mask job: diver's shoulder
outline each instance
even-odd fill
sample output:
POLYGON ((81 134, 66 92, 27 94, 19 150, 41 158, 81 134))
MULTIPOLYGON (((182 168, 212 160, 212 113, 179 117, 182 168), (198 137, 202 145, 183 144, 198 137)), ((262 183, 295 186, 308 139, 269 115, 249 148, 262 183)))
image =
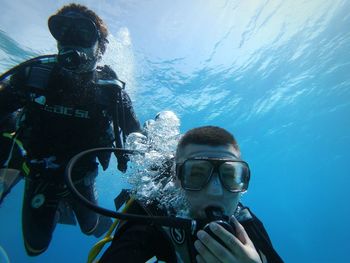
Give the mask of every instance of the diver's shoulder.
POLYGON ((108 80, 118 79, 116 72, 108 65, 99 65, 98 67, 97 65, 96 71, 98 75, 98 78, 104 80, 108 80))
POLYGON ((45 59, 45 56, 39 56, 25 61, 17 65, 7 72, 11 72, 7 75, 10 85, 17 87, 21 87, 27 84, 31 85, 35 83, 37 85, 38 81, 42 84, 47 82, 48 78, 50 78, 52 72, 54 72, 58 64, 54 57, 48 55, 48 59, 45 59))
POLYGON ((106 65, 102 66, 98 66, 96 69, 97 77, 95 81, 99 86, 106 86, 115 88, 120 89, 122 93, 126 92, 124 90, 125 83, 119 79, 116 73, 110 66, 106 65))

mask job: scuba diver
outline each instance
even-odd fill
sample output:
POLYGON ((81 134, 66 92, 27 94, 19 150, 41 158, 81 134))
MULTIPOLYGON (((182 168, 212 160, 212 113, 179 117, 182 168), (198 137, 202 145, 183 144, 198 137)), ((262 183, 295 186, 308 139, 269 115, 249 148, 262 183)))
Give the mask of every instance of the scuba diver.
MULTIPOLYGON (((64 180, 65 168, 71 157, 84 150, 97 147, 115 147, 122 148, 127 135, 140 129, 140 125, 134 112, 131 101, 124 88, 125 83, 119 80, 115 72, 109 66, 96 66, 106 49, 108 32, 106 26, 99 16, 85 6, 77 4, 65 5, 48 19, 48 26, 51 33, 57 41, 58 54, 38 57, 25 62, 4 73, 0 78, 0 145, 1 149, 0 160, 0 193, 1 201, 21 177, 25 179, 25 186, 22 213, 22 226, 25 249, 28 255, 33 256, 41 254, 48 248, 56 223, 76 224, 76 218, 83 234, 100 236, 111 226, 111 219, 97 214, 79 203, 70 193, 64 180)), ((100 163, 103 170, 108 169, 111 153, 98 153, 90 155, 76 166, 73 180, 75 185, 84 196, 93 203, 97 203, 95 192, 95 181, 100 163)), ((124 173, 127 168, 127 156, 117 153, 118 169, 124 173)))
MULTIPOLYGON (((266 262, 279 263, 283 261, 273 247, 270 239, 262 223, 248 208, 243 206, 240 202, 241 195, 247 190, 250 178, 250 170, 248 164, 242 160, 238 144, 232 134, 224 129, 214 126, 206 126, 192 129, 183 135, 177 146, 173 168, 164 173, 164 168, 160 167, 159 172, 171 177, 174 187, 183 194, 188 207, 187 219, 181 218, 168 209, 164 208, 157 200, 150 200, 144 201, 135 199, 131 193, 128 198, 123 192, 115 200, 117 210, 120 205, 121 198, 127 200, 123 213, 114 213, 114 217, 121 219, 116 229, 111 245, 104 253, 98 263, 121 262, 246 262, 266 262)), ((113 214, 100 209, 102 213, 113 214)), ((72 170, 72 163, 67 167, 72 170)), ((73 163, 81 157, 76 157, 73 163)))

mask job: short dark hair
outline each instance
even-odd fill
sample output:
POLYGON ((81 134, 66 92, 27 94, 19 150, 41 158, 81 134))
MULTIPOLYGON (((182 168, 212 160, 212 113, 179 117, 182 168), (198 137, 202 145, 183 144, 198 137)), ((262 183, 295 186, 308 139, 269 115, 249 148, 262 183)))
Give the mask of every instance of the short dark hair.
POLYGON ((83 15, 92 20, 95 24, 99 33, 99 37, 98 41, 99 49, 102 54, 104 54, 108 42, 107 38, 108 34, 108 30, 106 25, 100 17, 93 11, 89 9, 85 6, 78 4, 71 3, 71 4, 63 6, 62 8, 57 11, 55 15, 63 15, 69 12, 76 12, 83 15))
POLYGON ((183 135, 178 144, 177 149, 183 148, 189 144, 200 144, 213 146, 228 145, 233 145, 234 148, 239 151, 239 147, 236 140, 232 134, 226 130, 222 128, 215 126, 201 126, 203 127, 198 127, 190 130, 183 135))

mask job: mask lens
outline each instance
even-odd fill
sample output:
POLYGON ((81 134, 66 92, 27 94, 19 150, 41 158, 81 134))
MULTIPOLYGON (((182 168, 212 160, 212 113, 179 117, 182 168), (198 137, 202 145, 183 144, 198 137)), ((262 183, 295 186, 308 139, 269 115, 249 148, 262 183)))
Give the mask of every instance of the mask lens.
POLYGON ((54 38, 63 45, 74 45, 84 47, 86 48, 94 45, 98 39, 98 32, 94 23, 90 19, 84 18, 75 18, 66 16, 57 15, 50 17, 48 23, 50 31, 54 38))
POLYGON ((188 160, 183 164, 182 173, 183 173, 182 182, 184 188, 190 190, 200 190, 207 182, 209 177, 210 177, 213 167, 211 163, 205 160, 188 160))
POLYGON ((90 20, 89 19, 79 18, 80 19, 75 19, 76 24, 75 25, 77 36, 81 42, 81 43, 85 43, 90 46, 94 44, 97 40, 97 35, 98 37, 97 30, 94 23, 90 20))
POLYGON ((247 184, 249 177, 249 169, 245 163, 241 162, 233 162, 227 161, 223 163, 222 163, 219 168, 220 177, 223 184, 228 190, 233 191, 243 191, 247 189, 247 184))
POLYGON ((68 19, 63 19, 63 17, 61 16, 51 16, 49 19, 48 23, 49 29, 54 38, 58 41, 62 42, 63 39, 66 34, 67 36, 67 33, 71 27, 71 21, 68 19))

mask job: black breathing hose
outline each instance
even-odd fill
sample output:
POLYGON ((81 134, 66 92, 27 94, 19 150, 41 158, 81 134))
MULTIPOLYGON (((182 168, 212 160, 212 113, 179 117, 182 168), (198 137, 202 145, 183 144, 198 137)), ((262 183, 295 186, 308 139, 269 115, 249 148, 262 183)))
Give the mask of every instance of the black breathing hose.
POLYGON ((196 227, 196 221, 188 219, 182 218, 159 216, 144 216, 133 214, 121 213, 117 212, 107 209, 98 206, 88 200, 76 189, 72 180, 72 171, 75 164, 84 156, 88 154, 99 152, 115 152, 124 154, 128 154, 141 153, 137 151, 118 148, 109 148, 95 148, 84 151, 74 156, 69 162, 66 168, 65 177, 67 185, 73 195, 84 205, 95 212, 104 215, 104 216, 116 218, 122 220, 126 220, 131 221, 137 223, 158 225, 184 229, 194 234, 196 227))

